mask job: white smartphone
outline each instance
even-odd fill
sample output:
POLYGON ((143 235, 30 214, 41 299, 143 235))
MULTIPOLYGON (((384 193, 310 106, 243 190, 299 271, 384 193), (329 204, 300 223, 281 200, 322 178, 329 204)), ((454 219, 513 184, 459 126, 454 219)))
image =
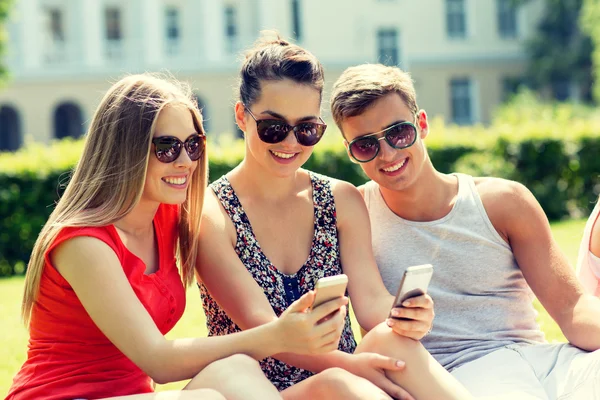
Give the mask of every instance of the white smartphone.
POLYGON ((337 275, 318 279, 315 289, 316 293, 315 299, 311 307, 311 309, 315 308, 320 305, 331 300, 344 296, 345 294, 348 281, 348 277, 344 274, 337 275))
POLYGON ((412 266, 407 268, 403 276, 396 296, 392 308, 402 307, 402 303, 409 298, 419 296, 427 293, 428 286, 432 277, 433 271, 433 266, 430 264, 423 264, 425 265, 412 266))

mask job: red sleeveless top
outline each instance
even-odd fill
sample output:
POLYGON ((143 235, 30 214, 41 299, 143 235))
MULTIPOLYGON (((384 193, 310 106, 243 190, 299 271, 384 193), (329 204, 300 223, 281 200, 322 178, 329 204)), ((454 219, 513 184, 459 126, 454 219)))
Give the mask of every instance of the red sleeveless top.
POLYGON ((38 298, 32 309, 27 360, 15 377, 6 400, 29 399, 90 399, 153 392, 153 380, 113 345, 92 321, 71 287, 50 262, 49 253, 60 243, 77 236, 90 236, 102 240, 114 250, 135 293, 163 334, 171 330, 182 315, 185 308, 185 291, 175 261, 175 247, 177 236, 178 206, 161 204, 154 219, 159 257, 159 269, 153 274, 145 275, 145 264, 123 245, 114 226, 63 229, 46 253, 46 260, 41 280, 38 298))

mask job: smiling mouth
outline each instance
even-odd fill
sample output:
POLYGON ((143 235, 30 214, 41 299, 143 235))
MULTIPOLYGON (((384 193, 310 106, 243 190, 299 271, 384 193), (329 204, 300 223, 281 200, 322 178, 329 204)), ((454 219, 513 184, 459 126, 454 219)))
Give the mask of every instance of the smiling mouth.
POLYGON ((187 177, 169 177, 167 178, 162 178, 163 181, 169 184, 176 185, 182 185, 186 183, 187 181, 187 177))
POLYGON ((273 154, 277 157, 284 159, 289 159, 295 156, 298 153, 284 153, 271 150, 272 155, 273 154))
POLYGON ((408 159, 406 157, 403 161, 390 167, 386 168, 382 168, 383 171, 388 172, 393 172, 398 170, 403 167, 406 163, 408 159))

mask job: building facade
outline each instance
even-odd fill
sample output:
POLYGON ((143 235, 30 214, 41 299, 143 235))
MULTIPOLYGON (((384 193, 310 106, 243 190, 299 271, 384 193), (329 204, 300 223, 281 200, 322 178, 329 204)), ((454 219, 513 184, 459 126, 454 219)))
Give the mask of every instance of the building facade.
POLYGON ((44 142, 67 136, 79 137, 84 133, 95 108, 110 85, 124 74, 146 71, 167 71, 191 84, 203 109, 209 134, 214 135, 235 130, 232 108, 241 51, 252 44, 262 29, 274 29, 313 52, 323 63, 326 73, 326 100, 331 85, 345 68, 358 63, 375 62, 397 65, 411 73, 416 85, 419 105, 432 116, 442 115, 446 121, 459 124, 488 123, 494 109, 522 78, 527 58, 522 45, 533 31, 542 10, 542 0, 535 0, 515 9, 510 0, 130 0, 15 0, 8 26, 9 42, 5 60, 11 75, 9 82, 0 91, 0 150, 14 150, 21 146, 26 138, 44 142))

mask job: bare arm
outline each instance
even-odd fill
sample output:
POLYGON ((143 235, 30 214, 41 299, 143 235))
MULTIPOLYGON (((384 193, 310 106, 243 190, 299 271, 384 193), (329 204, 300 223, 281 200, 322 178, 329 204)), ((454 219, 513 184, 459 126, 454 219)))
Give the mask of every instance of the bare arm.
POLYGON ((100 240, 92 237, 76 237, 59 245, 51 254, 53 263, 61 274, 69 283, 93 321, 113 344, 156 382, 163 383, 191 378, 213 361, 238 353, 242 353, 258 359, 295 347, 300 343, 306 352, 306 342, 312 343, 311 351, 329 351, 334 347, 325 343, 323 337, 328 333, 312 328, 316 323, 304 311, 312 301, 312 296, 308 295, 294 303, 286 313, 285 317, 252 330, 220 337, 167 340, 161 333, 150 316, 137 297, 125 275, 117 256, 109 246, 100 240))
POLYGON ((237 353, 244 353, 259 359, 270 353, 280 351, 282 344, 265 339, 274 336, 276 327, 272 325, 263 327, 261 332, 249 332, 239 335, 232 335, 227 337, 166 340, 135 294, 124 273, 117 256, 109 246, 96 238, 86 237, 76 237, 61 244, 52 253, 53 263, 61 274, 70 284, 93 321, 116 347, 157 382, 161 383, 191 378, 212 361, 237 353))
POLYGON ((349 277, 349 295, 359 324, 368 331, 387 319, 396 333, 419 340, 429 331, 434 318, 433 301, 429 295, 419 296, 410 300, 412 304, 411 308, 402 307, 393 310, 398 313, 397 317, 409 318, 413 321, 401 321, 387 318, 394 300, 394 296, 388 292, 383 282, 373 254, 370 222, 368 212, 360 192, 361 188, 357 189, 347 182, 338 181, 334 187, 338 224, 338 232, 340 241, 341 259, 344 271, 349 277))
POLYGON ((576 278, 572 267, 553 238, 547 218, 540 205, 528 189, 519 183, 494 178, 477 185, 486 209, 494 226, 510 245, 526 280, 541 303, 560 327, 565 336, 573 345, 589 351, 600 348, 600 299, 584 293, 576 278))
POLYGON ((394 299, 385 287, 375 261, 372 250, 370 221, 364 202, 359 192, 352 185, 345 182, 337 182, 334 187, 334 194, 336 201, 337 221, 340 246, 341 260, 345 274, 349 277, 348 289, 353 308, 359 324, 366 330, 370 330, 387 319, 394 299))
MULTIPOLYGON (((240 328, 245 330, 267 324, 278 319, 262 289, 256 282, 239 259, 234 249, 236 234, 232 223, 212 193, 206 196, 201 231, 199 257, 197 268, 200 277, 213 297, 228 315, 240 328)), ((350 355, 336 350, 327 354, 317 355, 308 355, 296 354, 288 352, 276 354, 276 358, 294 366, 316 372, 335 366, 341 366, 350 355)), ((337 341, 343 325, 345 311, 341 310, 329 321, 337 327, 337 341)), ((338 308, 347 302, 347 298, 343 304, 341 299, 329 306, 333 309, 338 308)), ((318 306, 314 312, 320 311, 318 306)))
MULTIPOLYGON (((590 245, 590 249, 594 255, 600 257, 600 223, 597 219, 593 227, 591 237, 590 245)), ((600 198, 597 200, 600 201, 600 198)))
MULTIPOLYGON (((234 322, 243 329, 247 329, 270 323, 277 318, 263 291, 242 264, 234 250, 236 233, 232 223, 211 192, 205 203, 200 242, 200 258, 197 264, 199 274, 214 298, 234 322)), ((340 367, 369 380, 390 394, 399 397, 406 392, 386 376, 388 372, 401 371, 404 367, 404 363, 390 357, 371 353, 364 353, 352 355, 336 350, 325 354, 316 354, 305 355, 290 351, 278 353, 274 357, 291 365, 317 373, 331 367, 340 367)), ((345 311, 336 313, 335 317, 330 320, 338 326, 337 341, 344 323, 345 311)), ((343 304, 332 301, 327 303, 332 311, 343 304)), ((316 308, 311 313, 319 312, 324 305, 316 308)), ((390 298, 385 307, 392 305, 390 298)), ((362 203, 361 195, 357 198, 362 203)), ((386 293, 382 284, 382 291, 386 293)))

